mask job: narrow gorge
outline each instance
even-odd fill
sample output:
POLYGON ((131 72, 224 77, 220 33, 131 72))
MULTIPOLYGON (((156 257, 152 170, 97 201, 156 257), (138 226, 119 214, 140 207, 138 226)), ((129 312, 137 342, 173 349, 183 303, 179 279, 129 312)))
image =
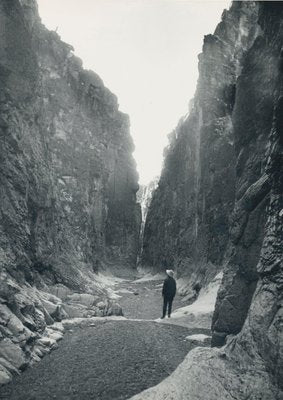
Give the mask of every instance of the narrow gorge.
MULTIPOLYGON (((84 69, 72 46, 63 42, 57 33, 46 29, 40 19, 36 0, 0 0, 0 343, 0 386, 12 387, 14 376, 39 362, 44 355, 58 346, 57 341, 63 337, 63 321, 68 328, 81 317, 86 330, 82 334, 82 352, 73 348, 78 361, 81 352, 87 358, 93 345, 105 355, 110 347, 118 358, 132 360, 136 342, 137 363, 131 367, 139 380, 139 367, 149 381, 133 387, 130 377, 126 379, 130 389, 123 394, 123 382, 118 382, 119 396, 110 387, 109 395, 100 387, 101 393, 66 395, 66 399, 121 399, 146 400, 283 400, 283 314, 282 309, 283 273, 283 1, 234 1, 229 10, 225 10, 214 33, 205 36, 199 60, 199 76, 195 95, 189 104, 189 110, 169 136, 161 176, 146 187, 139 187, 129 117, 120 111, 118 101, 95 72, 84 69), (199 301, 204 305, 213 287, 212 307, 201 322, 193 313, 190 319, 190 334, 205 335, 205 345, 198 340, 189 349, 185 346, 187 326, 177 323, 177 316, 163 322, 157 319, 162 274, 169 268, 175 270, 180 297, 174 302, 180 306, 193 306, 199 301), (170 350, 174 354, 174 335, 178 337, 177 354, 167 372, 165 336, 170 350), (127 279, 116 292, 105 284, 108 279, 104 274, 127 279), (156 284, 137 279, 139 270, 159 277, 156 284), (159 335, 164 335, 161 355, 157 352, 159 335), (162 371, 158 376, 153 354, 158 358, 162 371)), ((72 349, 72 328, 66 335, 66 353, 72 349)), ((45 364, 52 369, 52 358, 45 364)), ((35 400, 46 398, 33 394, 35 400)), ((76 365, 78 375, 83 369, 76 365)))

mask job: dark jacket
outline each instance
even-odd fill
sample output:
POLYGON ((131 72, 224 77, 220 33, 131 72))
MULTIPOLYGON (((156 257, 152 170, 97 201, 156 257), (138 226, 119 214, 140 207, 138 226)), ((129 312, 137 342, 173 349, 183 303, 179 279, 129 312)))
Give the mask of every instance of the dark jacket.
POLYGON ((175 279, 169 276, 164 280, 164 282, 162 291, 162 295, 167 298, 172 299, 173 299, 176 293, 176 283, 175 279))

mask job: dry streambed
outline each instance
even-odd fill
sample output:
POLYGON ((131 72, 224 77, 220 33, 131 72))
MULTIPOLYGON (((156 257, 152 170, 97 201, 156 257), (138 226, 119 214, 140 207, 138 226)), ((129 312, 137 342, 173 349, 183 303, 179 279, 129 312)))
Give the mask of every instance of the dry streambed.
MULTIPOLYGON (((172 373, 177 366, 181 363, 188 352, 197 345, 208 345, 210 340, 199 341, 187 340, 186 336, 208 332, 200 329, 190 329, 183 327, 157 323, 145 319, 153 319, 160 316, 161 305, 160 282, 150 282, 137 283, 125 282, 119 285, 118 292, 122 297, 118 300, 123 307, 125 314, 128 318, 141 318, 145 321, 126 320, 96 319, 85 320, 79 325, 66 324, 65 334, 57 349, 44 357, 41 362, 30 368, 7 385, 0 388, 0 398, 4 400, 46 400, 50 399, 69 400, 116 400, 127 399, 137 393, 157 384, 172 373)), ((180 299, 176 299, 176 305, 180 305, 180 299)))
POLYGON ((196 345, 184 338, 191 333, 196 333, 196 330, 192 331, 182 327, 164 325, 146 321, 140 322, 124 320, 125 321, 111 321, 91 323, 92 326, 82 326, 68 327, 58 349, 49 354, 33 368, 29 368, 21 375, 15 378, 13 382, 1 388, 0 398, 10 400, 46 400, 50 399, 71 400, 93 399, 100 400, 117 400, 126 399, 139 392, 158 383, 172 372, 184 358, 187 352, 196 345))

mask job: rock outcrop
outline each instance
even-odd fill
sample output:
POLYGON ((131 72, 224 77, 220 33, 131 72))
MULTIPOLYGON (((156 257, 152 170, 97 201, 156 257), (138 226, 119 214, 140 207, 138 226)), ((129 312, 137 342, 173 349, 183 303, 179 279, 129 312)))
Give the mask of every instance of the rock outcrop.
MULTIPOLYGON (((136 168, 132 155, 133 143, 129 133, 129 117, 118 110, 117 98, 104 85, 101 79, 94 72, 83 70, 81 60, 74 56, 72 47, 61 41, 57 33, 49 31, 41 24, 35 0, 1 0, 0 5, 0 213, 0 360, 7 359, 4 347, 11 341, 25 362, 13 364, 17 370, 30 360, 34 341, 42 335, 47 325, 68 315, 74 314, 77 306, 72 294, 88 293, 95 296, 91 304, 80 303, 83 307, 76 310, 80 314, 101 315, 109 312, 111 305, 104 307, 107 295, 105 290, 96 283, 94 272, 107 265, 122 264, 131 267, 135 265, 139 249, 140 208, 136 201, 136 193, 138 189, 136 168), (61 310, 62 300, 67 304, 65 310, 61 310), (96 306, 102 299, 104 306, 96 306)), ((10 376, 4 363, 0 362, 3 367, 3 376, 10 376)))
POLYGON ((177 268, 180 274, 191 276, 191 286, 199 281, 201 286, 219 269, 224 269, 223 279, 218 293, 212 326, 213 334, 212 344, 220 346, 227 342, 223 349, 195 349, 168 381, 136 398, 151 399, 181 399, 188 396, 193 400, 202 399, 271 399, 278 400, 283 398, 282 314, 283 238, 283 163, 282 116, 283 64, 282 60, 283 2, 234 2, 229 11, 224 13, 214 35, 205 38, 203 52, 200 58, 200 75, 195 99, 189 116, 181 121, 167 150, 164 169, 149 210, 145 230, 143 260, 144 264, 166 265, 166 260, 177 268), (159 250, 155 257, 153 250, 154 246, 159 250))

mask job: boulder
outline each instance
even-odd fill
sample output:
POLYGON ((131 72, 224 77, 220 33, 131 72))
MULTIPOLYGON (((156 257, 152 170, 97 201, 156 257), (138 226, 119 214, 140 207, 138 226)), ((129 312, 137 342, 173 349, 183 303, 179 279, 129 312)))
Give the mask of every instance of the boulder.
POLYGON ((69 318, 79 318, 83 316, 83 312, 86 311, 86 307, 82 306, 72 305, 68 304, 64 304, 62 307, 62 308, 66 314, 69 318))
POLYGON ((54 323, 54 319, 50 316, 49 312, 43 307, 42 310, 44 314, 45 321, 47 325, 52 325, 54 323))
POLYGON ((48 338, 52 339, 53 340, 58 341, 62 339, 63 335, 63 333, 57 330, 55 330, 51 328, 47 328, 46 331, 48 338))
POLYGON ((26 361, 25 356, 20 346, 14 343, 9 339, 5 338, 5 339, 1 341, 0 350, 0 357, 4 358, 16 368, 19 369, 23 369, 26 364, 26 361))
POLYGON ((14 374, 19 374, 19 372, 17 368, 12 365, 9 361, 1 357, 0 358, 0 367, 4 367, 9 373, 14 374))
POLYGON ((34 353, 31 354, 30 364, 31 366, 40 361, 41 359, 39 356, 34 353))
POLYGON ((70 289, 65 286, 61 284, 59 284, 49 287, 50 293, 52 294, 63 301, 67 299, 67 298, 72 292, 70 289))
POLYGON ((55 313, 57 308, 59 304, 57 303, 52 302, 48 300, 42 299, 41 298, 41 302, 43 306, 47 311, 50 315, 50 316, 55 313))
POLYGON ((29 305, 27 305, 21 309, 21 316, 19 316, 21 319, 24 325, 34 332, 38 332, 42 333, 46 327, 45 313, 33 304, 29 305))
POLYGON ((68 295, 66 300, 68 301, 66 302, 73 302, 85 305, 85 306, 90 307, 94 305, 97 302, 98 298, 99 297, 86 293, 81 294, 77 293, 73 293, 75 294, 68 295))
POLYGON ((62 323, 60 322, 55 322, 51 327, 52 329, 60 332, 64 332, 64 327, 62 323))
POLYGON ((40 338, 37 343, 42 346, 48 347, 50 348, 54 347, 54 346, 56 342, 56 340, 48 336, 43 336, 45 337, 40 338))
POLYGON ((37 337, 37 334, 32 332, 28 328, 24 327, 24 329, 22 333, 20 335, 14 336, 11 338, 13 342, 14 343, 18 344, 22 347, 26 345, 26 343, 30 343, 34 341, 37 337))
POLYGON ((52 318, 56 321, 59 322, 68 317, 68 315, 64 309, 62 305, 57 305, 55 312, 51 314, 52 318))
POLYGON ((23 333, 24 329, 24 326, 20 319, 16 316, 13 313, 5 304, 1 304, 0 307, 0 323, 1 323, 8 328, 11 333, 15 336, 19 335, 19 334, 23 333))
POLYGON ((43 352, 42 350, 42 346, 40 346, 37 344, 38 345, 34 346, 33 350, 32 357, 41 358, 43 357, 46 352, 43 352))
POLYGON ((11 381, 12 377, 12 376, 7 370, 7 369, 1 366, 0 367, 0 385, 3 385, 11 381))

